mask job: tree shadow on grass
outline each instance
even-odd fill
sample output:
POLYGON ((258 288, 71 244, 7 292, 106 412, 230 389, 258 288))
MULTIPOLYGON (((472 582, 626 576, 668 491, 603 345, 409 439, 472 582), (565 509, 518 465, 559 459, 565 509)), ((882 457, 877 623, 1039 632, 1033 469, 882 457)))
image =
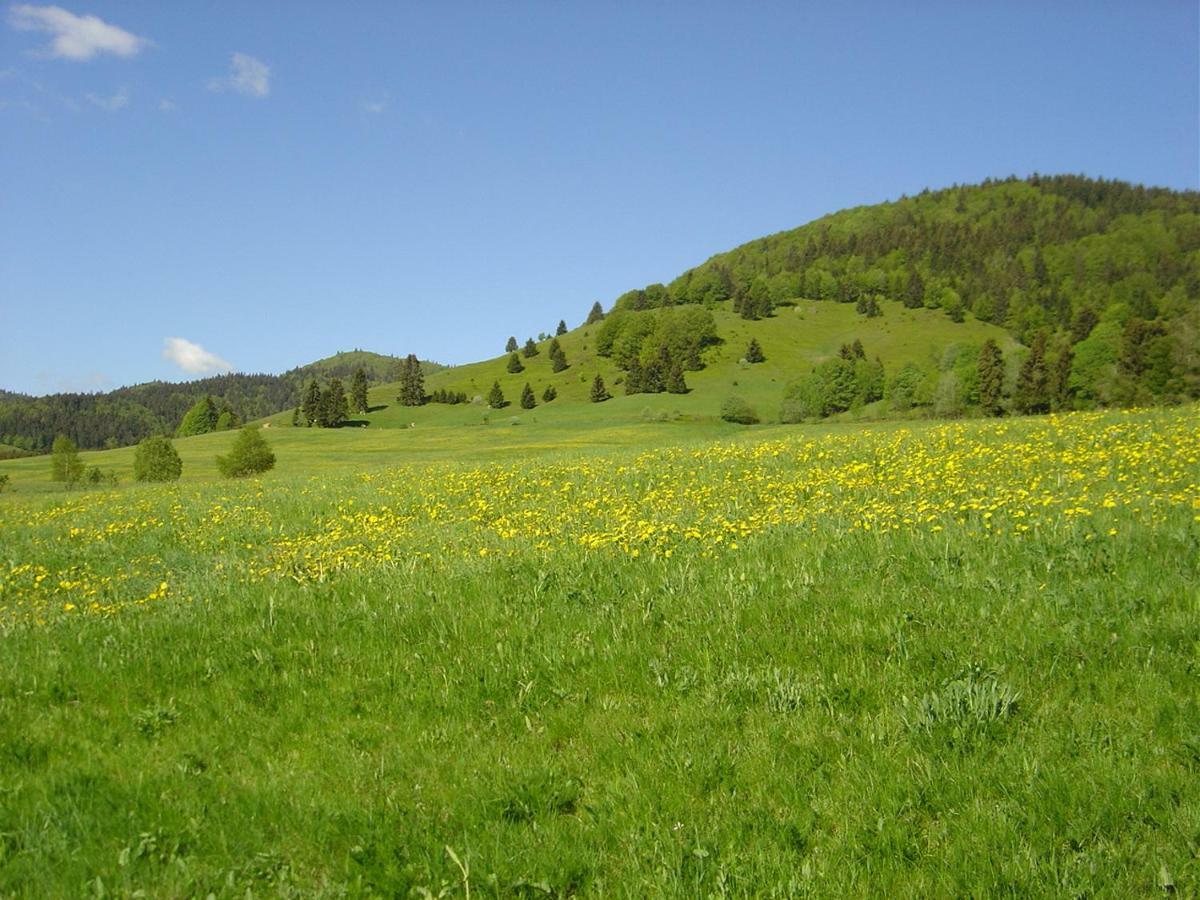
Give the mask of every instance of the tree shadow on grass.
POLYGON ((388 404, 380 404, 382 405, 370 406, 367 411, 369 413, 373 413, 385 410, 388 408, 388 404))

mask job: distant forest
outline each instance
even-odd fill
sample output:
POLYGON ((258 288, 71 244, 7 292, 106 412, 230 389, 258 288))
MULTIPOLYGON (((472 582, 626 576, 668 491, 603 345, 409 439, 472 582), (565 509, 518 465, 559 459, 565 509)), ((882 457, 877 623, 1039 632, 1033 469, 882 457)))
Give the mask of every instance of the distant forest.
POLYGON ((666 285, 655 284, 623 294, 614 304, 615 313, 686 304, 711 304, 731 300, 734 311, 749 319, 768 317, 775 307, 801 298, 854 304, 864 316, 878 315, 882 299, 942 310, 956 321, 968 314, 1006 328, 1026 346, 1039 347, 1053 363, 1069 370, 1073 405, 1172 403, 1200 396, 1200 194, 1073 176, 1035 176, 925 192, 890 203, 841 211, 790 231, 758 239, 712 258, 666 285))
MULTIPOLYGON (((187 411, 206 396, 231 409, 241 421, 264 417, 299 405, 304 384, 312 378, 350 378, 357 369, 363 368, 372 383, 397 378, 393 370, 402 360, 363 351, 346 352, 278 375, 254 374, 228 374, 181 383, 156 381, 102 393, 64 393, 38 397, 0 391, 0 444, 37 452, 47 452, 57 434, 67 435, 81 448, 92 449, 133 444, 152 434, 174 434, 187 411)), ((430 370, 438 368, 435 364, 423 364, 430 370)))

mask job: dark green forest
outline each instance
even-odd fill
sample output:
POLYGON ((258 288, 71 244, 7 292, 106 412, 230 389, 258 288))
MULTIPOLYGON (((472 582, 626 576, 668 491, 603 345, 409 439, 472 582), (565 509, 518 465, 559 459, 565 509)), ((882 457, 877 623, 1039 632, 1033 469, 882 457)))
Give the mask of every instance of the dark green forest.
MULTIPOLYGON (((1083 177, 1034 175, 924 192, 893 202, 841 211, 790 231, 764 237, 713 257, 668 284, 655 284, 623 294, 613 305, 616 312, 731 301, 733 310, 749 320, 770 317, 774 309, 800 298, 853 304, 863 316, 879 315, 883 300, 942 310, 957 322, 967 315, 1003 326, 1061 373, 1066 395, 1055 399, 1055 408, 1172 403, 1200 396, 1200 194, 1083 177)), ((1036 402, 1021 411, 1042 411, 1036 402)))
MULTIPOLYGON (((156 381, 102 393, 64 393, 36 397, 0 391, 0 444, 38 452, 48 451, 56 435, 68 435, 80 448, 91 449, 134 444, 153 434, 175 435, 188 411, 207 396, 242 422, 270 415, 298 405, 304 385, 311 379, 350 379, 360 367, 373 384, 395 379, 400 359, 364 351, 341 353, 278 375, 256 374, 229 374, 180 383, 156 381)), ((426 372, 442 368, 432 363, 421 363, 426 372)))

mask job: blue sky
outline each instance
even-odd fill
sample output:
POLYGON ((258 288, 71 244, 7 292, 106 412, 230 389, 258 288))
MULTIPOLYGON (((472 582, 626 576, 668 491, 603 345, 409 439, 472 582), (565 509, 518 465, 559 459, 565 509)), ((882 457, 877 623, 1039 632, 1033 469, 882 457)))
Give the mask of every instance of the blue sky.
POLYGON ((1074 172, 1179 188, 1199 187, 1198 6, 1196 2, 751 4, 667 3, 130 3, 61 1, 62 7, 20 3, 3 7, 0 36, 0 387, 34 393, 101 389, 157 378, 182 379, 223 367, 274 373, 355 346, 455 363, 496 355, 506 340, 579 323, 595 299, 607 305, 623 290, 671 278, 714 253, 836 210, 940 186, 1011 174, 1074 172))

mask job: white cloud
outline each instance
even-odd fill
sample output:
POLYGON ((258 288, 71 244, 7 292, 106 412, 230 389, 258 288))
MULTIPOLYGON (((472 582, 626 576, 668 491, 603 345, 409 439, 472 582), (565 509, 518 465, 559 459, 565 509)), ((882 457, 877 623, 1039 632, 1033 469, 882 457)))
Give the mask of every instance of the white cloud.
POLYGON ((207 375, 233 371, 234 367, 231 363, 212 353, 201 346, 184 338, 170 337, 165 339, 162 353, 163 357, 172 362, 186 373, 200 375, 207 375))
POLYGON ((101 97, 90 93, 86 95, 86 99, 94 105, 104 110, 111 112, 115 112, 127 106, 129 102, 129 96, 127 88, 122 88, 117 93, 110 97, 101 97))
POLYGON ((364 100, 360 102, 360 108, 362 112, 376 115, 380 114, 387 108, 388 102, 386 99, 381 99, 377 100, 364 100))
POLYGON ((10 8, 9 22, 16 30, 45 32, 53 35, 51 42, 41 53, 52 57, 85 62, 99 54, 109 53, 122 57, 133 57, 150 42, 92 15, 79 16, 56 6, 37 6, 20 3, 10 8))
POLYGON ((170 112, 176 110, 177 108, 176 104, 168 99, 164 98, 159 101, 158 107, 161 112, 170 112))
POLYGON ((231 91, 255 97, 266 97, 270 91, 270 69, 264 62, 245 54, 236 52, 232 54, 229 74, 225 78, 214 79, 209 82, 209 89, 215 91, 231 91))

